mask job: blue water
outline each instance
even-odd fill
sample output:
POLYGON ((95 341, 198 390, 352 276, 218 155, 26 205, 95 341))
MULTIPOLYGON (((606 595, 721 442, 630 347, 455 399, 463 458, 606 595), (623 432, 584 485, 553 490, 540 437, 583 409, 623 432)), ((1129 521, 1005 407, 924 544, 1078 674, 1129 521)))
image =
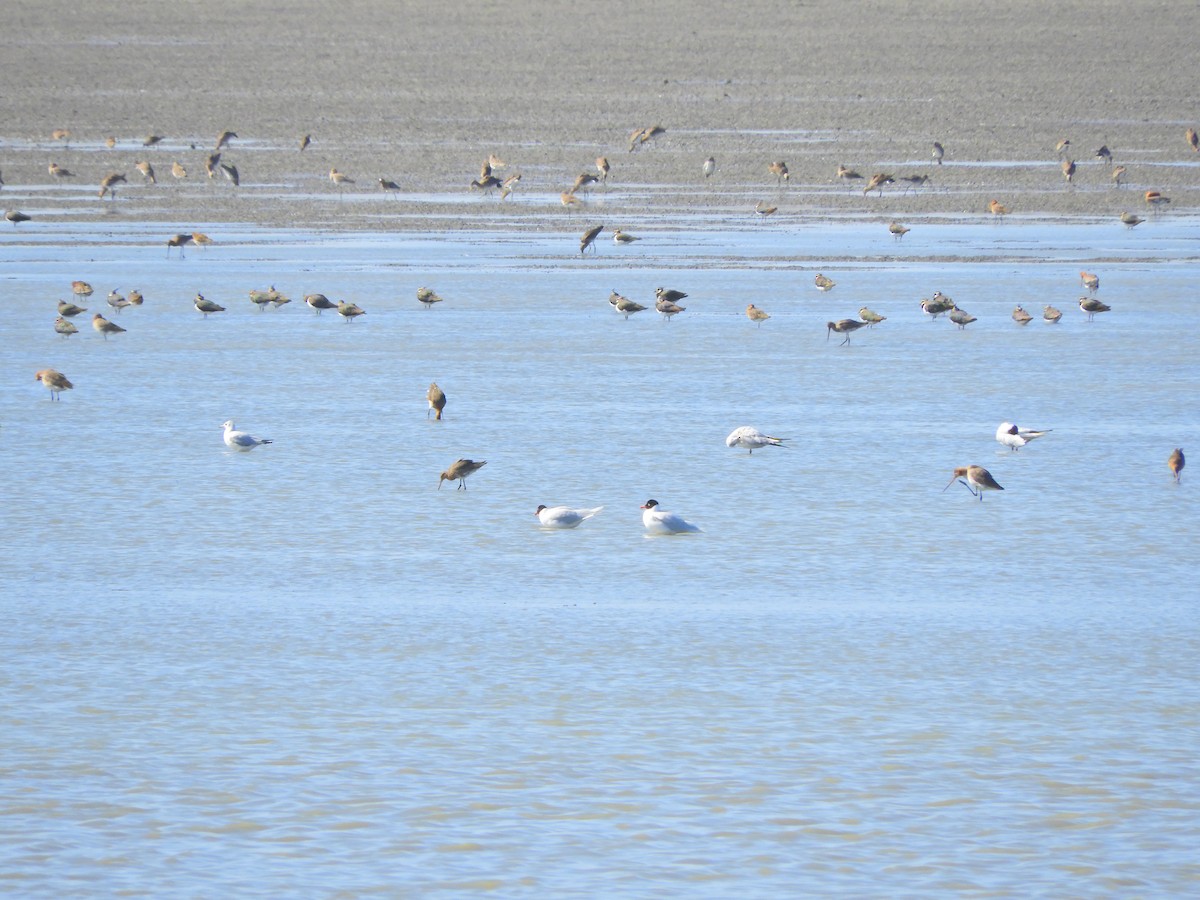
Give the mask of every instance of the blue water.
POLYGON ((850 223, 693 232, 629 226, 643 241, 579 258, 577 233, 333 234, 201 226, 218 244, 169 261, 154 227, 111 222, 91 233, 38 223, 0 244, 0 440, 6 459, 0 643, 0 885, 13 896, 385 896, 447 893, 498 896, 1178 896, 1200 892, 1195 500, 1190 469, 1176 486, 1165 465, 1171 448, 1197 444, 1200 341, 1192 327, 1199 225, 1176 218, 1127 229, 1107 223, 925 224, 896 245, 883 226, 850 223), (87 305, 129 329, 104 342, 81 316, 69 341, 53 334, 54 304, 79 277, 97 288, 87 305), (650 496, 703 527, 700 535, 646 539, 638 507, 650 496), (606 507, 575 531, 543 533, 532 513, 540 503, 606 507), (949 480, 953 467, 983 464, 1006 489, 978 501, 949 480), (889 318, 840 347, 824 327, 866 305, 889 318), (746 423, 789 440, 751 455, 724 447, 726 433, 746 423), (918 309, 936 289, 979 318, 963 331, 918 309), (301 304, 312 291, 359 303, 368 314, 352 325, 301 304), (992 438, 1002 419, 1053 431, 1016 454, 992 438), (224 449, 219 425, 226 419, 276 443, 239 455, 224 449), (1085 322, 1078 270, 1097 271, 1110 311, 1085 322), (488 460, 463 491, 438 486, 438 474, 459 456, 488 460), (667 323, 651 307, 657 285, 687 291, 686 312, 667 323), (50 365, 76 384, 55 404, 32 374, 50 365), (109 289, 141 289, 146 304, 116 316, 103 301, 109 289), (294 302, 260 314, 246 292, 274 284, 294 302), (435 380, 450 398, 442 423, 426 419, 425 389, 435 380), (651 308, 626 321, 606 303, 613 288, 651 308), (229 310, 203 320, 190 303, 197 290, 229 310), (428 311, 414 297, 425 284, 446 299, 428 311), (751 301, 773 316, 759 329, 743 313, 751 301), (1008 317, 1017 302, 1038 318, 1022 329, 1008 317), (1064 310, 1057 327, 1039 320, 1046 302, 1064 310), (811 286, 818 270, 839 283, 826 295, 811 286))

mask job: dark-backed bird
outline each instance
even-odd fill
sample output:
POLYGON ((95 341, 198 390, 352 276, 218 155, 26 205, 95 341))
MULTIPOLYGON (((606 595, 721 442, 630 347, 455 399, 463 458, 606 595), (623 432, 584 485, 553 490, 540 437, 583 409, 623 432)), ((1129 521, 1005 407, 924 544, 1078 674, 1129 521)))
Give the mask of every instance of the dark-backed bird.
POLYGON ((426 287, 421 287, 417 289, 417 298, 427 309, 432 307, 433 304, 444 301, 435 291, 426 287))
POLYGON ((325 295, 318 293, 307 295, 304 298, 307 305, 315 311, 317 315, 321 314, 323 310, 337 308, 337 304, 329 300, 325 295))
POLYGON ((1089 297, 1079 297, 1079 308, 1087 314, 1087 321, 1091 322, 1095 314, 1110 311, 1111 307, 1105 304, 1097 299, 1089 297))
POLYGON ((54 369, 44 369, 35 373, 35 380, 40 382, 49 390, 51 401, 59 400, 62 391, 73 389, 73 385, 66 376, 54 369))
POLYGON ((593 246, 597 237, 603 229, 603 225, 596 225, 586 230, 580 238, 580 253, 583 254, 589 246, 593 246))
POLYGON ((225 308, 214 302, 207 299, 201 294, 197 293, 194 302, 195 308, 202 313, 205 319, 211 313, 224 312, 225 308))
POLYGON ((1179 483, 1181 478, 1181 474, 1186 462, 1182 448, 1175 448, 1168 459, 1168 465, 1173 475, 1176 482, 1179 483))
POLYGON ((459 481, 458 490, 466 490, 466 478, 487 464, 485 460, 476 462, 470 459, 458 459, 440 474, 438 486, 439 491, 443 481, 459 481))
POLYGON ((365 315, 365 311, 356 304, 345 301, 337 301, 337 308, 338 314, 348 323, 360 316, 365 315))
POLYGON ((441 420, 443 412, 447 402, 446 395, 435 382, 429 385, 426 398, 428 403, 427 418, 430 412, 435 413, 436 420, 441 420))
POLYGON ((838 346, 850 344, 850 335, 859 328, 866 327, 868 323, 862 321, 850 319, 845 319, 834 322, 827 322, 827 342, 831 333, 836 332, 840 334, 845 334, 845 340, 838 346))
POLYGON ((984 491, 992 490, 1003 491, 1004 489, 994 478, 988 470, 976 465, 971 465, 964 467, 958 467, 954 469, 951 480, 943 490, 944 491, 957 480, 966 487, 971 493, 982 501, 984 491))
POLYGON ((106 341, 110 334, 124 333, 126 329, 105 319, 101 314, 97 313, 93 315, 92 324, 94 330, 101 334, 106 341))

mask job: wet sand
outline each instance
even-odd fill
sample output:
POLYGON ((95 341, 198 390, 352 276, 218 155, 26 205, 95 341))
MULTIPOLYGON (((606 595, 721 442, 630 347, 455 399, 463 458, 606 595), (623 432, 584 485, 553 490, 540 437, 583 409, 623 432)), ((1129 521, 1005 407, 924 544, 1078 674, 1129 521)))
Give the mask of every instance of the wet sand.
POLYGON ((1190 71, 1200 12, 1193 4, 1036 3, 752 2, 732 7, 674 2, 605 4, 377 3, 97 2, 83 5, 17 0, 9 5, 0 65, 7 102, 0 142, 1 202, 48 222, 92 221, 107 216, 176 224, 224 222, 345 229, 557 229, 574 219, 597 218, 621 227, 666 223, 675 228, 755 227, 758 200, 780 208, 772 222, 846 217, 888 220, 987 218, 986 202, 997 197, 1017 215, 1111 219, 1128 209, 1150 217, 1142 192, 1157 189, 1172 198, 1167 215, 1192 210, 1200 200, 1200 158, 1183 139, 1186 127, 1200 125, 1190 71), (899 182, 870 197, 835 180, 839 163, 870 174, 930 175, 933 184, 905 192, 899 182), (612 162, 609 184, 591 189, 582 213, 568 214, 558 197, 603 154, 612 162), (510 199, 468 188, 489 153, 508 162, 498 175, 523 174, 510 199), (204 175, 204 159, 225 128, 237 133, 222 158, 239 169, 241 187, 204 175), (1103 144, 1128 171, 1126 188, 1112 187, 1110 167, 1093 154, 1103 144), (1073 186, 1063 180, 1056 144, 1066 137, 1079 168, 1073 186), (111 171, 127 175, 114 202, 97 199, 98 182, 111 171), (628 150, 630 132, 656 123, 667 130, 635 151, 628 150), (46 171, 51 160, 78 174, 75 179, 52 179, 46 171), (133 165, 151 161, 159 183, 148 185, 133 165), (785 185, 766 170, 777 159, 790 167, 785 185), (355 180, 340 190, 327 177, 333 167, 355 180), (935 139, 947 149, 944 166, 930 159, 935 139), (711 155, 717 172, 706 182, 700 169, 711 155), (169 174, 176 159, 189 171, 184 181, 169 174), (400 185, 398 194, 378 189, 381 176, 400 185), (50 137, 59 128, 71 130, 69 145, 50 137), (154 147, 141 145, 149 133, 166 138, 154 147))

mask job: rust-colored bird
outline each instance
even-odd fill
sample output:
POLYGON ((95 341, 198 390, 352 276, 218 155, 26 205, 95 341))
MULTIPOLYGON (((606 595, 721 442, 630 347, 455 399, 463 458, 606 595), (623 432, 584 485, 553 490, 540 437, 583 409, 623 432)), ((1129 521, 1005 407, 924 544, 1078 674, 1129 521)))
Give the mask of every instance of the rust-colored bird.
POLYGON ((466 478, 486 464, 486 460, 477 462, 470 459, 459 459, 450 465, 448 469, 442 472, 439 478, 438 490, 444 481, 459 481, 458 490, 466 490, 466 478))
POLYGON ((1002 204, 998 199, 992 199, 988 205, 988 209, 991 214, 998 217, 1006 215, 1009 213, 1009 209, 1002 204))
POLYGON ((894 183, 894 178, 891 174, 881 173, 877 173, 872 175, 863 189, 864 196, 875 189, 882 197, 882 189, 884 185, 890 184, 894 183))
POLYGON ((180 180, 187 178, 187 172, 185 167, 177 161, 173 161, 171 171, 173 177, 180 180))
POLYGON ((1195 128, 1189 127, 1186 132, 1185 138, 1191 149, 1195 152, 1200 152, 1200 139, 1195 128))
POLYGON ((1175 448, 1168 459, 1168 465, 1173 475, 1176 482, 1179 483, 1181 478, 1181 474, 1186 462, 1182 448, 1175 448))
POLYGON ((1003 491, 1004 489, 994 478, 988 470, 976 465, 971 465, 964 467, 958 467, 954 469, 951 480, 943 490, 944 491, 957 480, 971 491, 972 495, 982 501, 984 491, 994 490, 1003 491))
POLYGON ((203 233, 197 232, 191 233, 191 244, 204 248, 215 243, 213 239, 203 233))
POLYGON ((604 156, 601 156, 596 159, 595 164, 600 177, 601 181, 606 183, 611 167, 608 159, 604 156))
POLYGON ((110 196, 110 198, 115 199, 115 184, 127 182, 125 176, 119 173, 110 173, 100 182, 100 189, 98 193, 99 198, 103 199, 107 192, 110 196))
POLYGON ((580 253, 583 254, 589 246, 593 247, 593 251, 596 252, 594 244, 595 240, 602 230, 604 225, 597 225, 589 228, 584 232, 580 239, 580 253))
POLYGON ((427 419, 430 412, 435 413, 436 420, 441 420, 447 400, 445 393, 438 386, 435 381, 429 387, 427 391, 427 404, 428 402, 427 419))
POLYGON ((891 234, 894 235, 897 241, 901 240, 905 234, 909 232, 911 229, 898 222, 891 222, 888 227, 891 234))
POLYGON ((66 376, 54 369, 44 369, 35 373, 35 380, 41 382, 50 392, 51 401, 61 400, 61 391, 73 389, 73 385, 66 376))
POLYGON ((775 175, 778 182, 788 181, 790 177, 790 173, 785 161, 776 161, 770 163, 768 166, 769 173, 775 175))
POLYGON ((1121 222, 1131 229, 1145 220, 1133 213, 1126 211, 1121 214, 1120 218, 1121 222))
POLYGON ((746 307, 746 314, 749 319, 760 327, 762 322, 770 318, 770 315, 752 303, 746 307))
POLYGON ((76 280, 72 282, 72 293, 78 296, 90 296, 93 292, 93 288, 88 282, 80 280, 76 280))
POLYGON ((1064 159, 1061 164, 1062 173, 1068 184, 1072 183, 1074 175, 1076 171, 1076 164, 1074 160, 1064 159))
POLYGON ((1115 187, 1120 187, 1122 183, 1122 180, 1126 173, 1126 167, 1122 165, 1115 166, 1111 173, 1111 178, 1115 187))
POLYGON ((134 165, 143 176, 144 180, 152 184, 156 184, 156 176, 153 167, 149 161, 137 161, 134 165))
POLYGON ((1100 285, 1100 280, 1098 275, 1084 271, 1080 271, 1081 284, 1091 293, 1096 293, 1100 285))

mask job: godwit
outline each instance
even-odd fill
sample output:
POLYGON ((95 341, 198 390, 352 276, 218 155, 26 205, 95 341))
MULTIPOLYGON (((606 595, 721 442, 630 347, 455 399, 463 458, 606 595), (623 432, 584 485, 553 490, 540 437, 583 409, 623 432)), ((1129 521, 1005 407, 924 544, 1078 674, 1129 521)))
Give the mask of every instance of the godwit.
POLYGON ((613 240, 615 244, 629 244, 639 239, 638 237, 624 232, 620 229, 616 229, 613 234, 613 240))
POLYGON ((943 164, 943 160, 945 153, 943 146, 940 142, 935 141, 932 145, 932 151, 931 156, 934 162, 939 166, 943 164))
POLYGON ((1146 220, 1137 215, 1129 212, 1123 212, 1120 217, 1121 222, 1131 229, 1146 220))
POLYGON ((901 240, 905 234, 909 232, 911 229, 898 222, 891 222, 888 227, 890 233, 895 236, 897 241, 901 240))
POLYGON ((93 289, 91 285, 85 281, 79 280, 72 281, 72 293, 78 296, 88 296, 93 293, 93 289))
POLYGON ((1111 165, 1112 161, 1112 154, 1107 145, 1102 145, 1094 154, 1095 158, 1102 160, 1106 165, 1111 165))
POLYGON ((428 402, 427 419, 430 412, 435 413, 435 418, 440 421, 447 401, 446 395, 436 383, 431 383, 427 391, 427 404, 428 402))
POLYGON ((128 294, 127 299, 130 306, 141 306, 144 302, 144 297, 139 290, 135 289, 128 294))
POLYGON ((236 430, 233 420, 228 420, 220 425, 223 430, 223 440, 226 446, 233 450, 241 452, 248 452, 258 446, 273 443, 271 439, 261 439, 253 436, 246 432, 236 430))
POLYGON ((928 183, 932 180, 928 174, 921 174, 919 175, 901 176, 900 180, 906 182, 908 186, 905 189, 905 195, 911 189, 915 189, 928 183))
POLYGON ((219 167, 224 177, 236 188, 240 185, 240 175, 236 165, 223 163, 220 163, 219 167))
POLYGON ((859 313, 860 318, 870 327, 885 321, 887 317, 879 314, 865 306, 860 308, 859 313))
POLYGON ((220 152, 215 151, 207 155, 204 165, 205 171, 208 178, 213 179, 219 167, 221 156, 220 152))
POLYGON ((603 229, 603 225, 597 225, 589 228, 584 232, 580 239, 580 251, 581 255, 585 252, 588 247, 592 246, 595 253, 594 241, 603 229))
POLYGON ((489 174, 483 178, 472 180, 469 186, 471 190, 482 190, 486 191, 500 187, 502 183, 500 179, 495 176, 489 174))
POLYGON ((766 446, 784 446, 782 442, 787 439, 767 435, 752 426, 742 426, 733 430, 726 438, 726 446, 730 448, 739 447, 747 449, 752 456, 753 449, 760 449, 766 446))
POLYGON ((1076 171, 1076 163, 1072 160, 1064 159, 1061 164, 1062 173, 1068 184, 1072 183, 1073 176, 1076 171))
POLYGON ((1186 139, 1189 145, 1194 152, 1200 152, 1200 139, 1195 128, 1189 127, 1186 132, 1186 139))
POLYGON ((863 189, 863 195, 865 196, 873 190, 878 191, 879 195, 882 196, 882 186, 894 183, 894 179, 893 175, 882 173, 873 174, 863 189))
POLYGON ((1012 312, 1012 317, 1015 322, 1021 325, 1025 325, 1032 320, 1032 316, 1019 305, 1017 305, 1012 312))
POLYGON ((1100 285, 1099 276, 1095 274, 1084 271, 1080 271, 1081 284, 1091 293, 1095 293, 1098 289, 1100 285))
POLYGON ((768 164, 768 169, 769 173, 775 175, 779 183, 789 180, 790 174, 787 166, 784 161, 776 161, 768 164))
POLYGON ((716 165, 715 158, 710 156, 704 160, 702 167, 702 171, 705 179, 710 178, 715 171, 716 165))
POLYGON ((169 238, 166 243, 167 247, 167 257, 170 258, 170 250, 174 247, 178 247, 180 251, 180 259, 184 258, 184 247, 188 244, 192 242, 192 236, 188 234, 177 234, 169 238))
POLYGON ((1168 459, 1168 465, 1174 477, 1176 484, 1180 482, 1182 471, 1186 463, 1185 457, 1182 448, 1175 448, 1168 459))
POLYGON ((63 315, 59 315, 55 321, 54 326, 55 332, 68 338, 71 334, 76 334, 78 330, 75 325, 67 320, 63 315))
POLYGON ((53 177, 59 179, 70 177, 75 177, 74 173, 60 166, 56 162, 51 162, 48 167, 49 174, 53 177))
POLYGON ((862 179, 863 177, 860 173, 841 164, 839 164, 836 177, 844 183, 848 185, 853 181, 862 179))
POLYGON ((1058 323, 1062 316, 1062 312, 1058 309, 1047 304, 1043 309, 1043 319, 1047 322, 1053 324, 1058 323))
POLYGON ((1041 430, 1022 428, 1008 421, 1001 423, 996 432, 995 439, 1015 452, 1033 440, 1049 433, 1050 429, 1041 430))
POLYGON ((62 300, 58 300, 58 312, 61 316, 68 317, 73 317, 79 314, 87 311, 86 308, 80 307, 62 300))
POLYGON ((61 373, 53 369, 44 369, 35 373, 35 380, 41 382, 50 392, 51 401, 59 400, 62 391, 73 389, 73 384, 61 373))
POLYGON ((989 212, 994 216, 1000 217, 1009 214, 1009 209, 1002 204, 998 199, 992 199, 988 205, 989 212))
MULTIPOLYGON (((586 194, 591 185, 599 182, 601 178, 591 173, 585 172, 579 174, 574 181, 573 185, 569 192, 574 193, 582 190, 586 194)), ((497 178, 497 185, 501 182, 497 178)))
POLYGON ((521 173, 515 173, 506 178, 502 183, 500 189, 500 194, 501 200, 506 199, 515 189, 522 177, 521 173))
POLYGON ((111 173, 102 180, 98 194, 102 200, 107 192, 111 199, 115 199, 115 184, 127 182, 125 176, 119 173, 111 173))
POLYGON ((760 328, 762 322, 770 318, 770 315, 752 303, 746 307, 746 314, 750 321, 755 322, 760 328))
POLYGON ((420 287, 417 291, 417 298, 427 309, 432 307, 432 305, 443 300, 436 292, 426 287, 420 287))
POLYGON ((965 330, 966 325, 976 321, 976 317, 972 316, 963 310, 956 307, 949 311, 948 316, 951 321, 957 325, 960 330, 965 330))
POLYGON ((207 314, 225 311, 225 308, 214 302, 206 299, 202 294, 198 293, 194 300, 194 307, 202 313, 203 317, 207 318, 207 314))
POLYGON ((137 161, 134 165, 143 176, 145 181, 156 185, 156 177, 154 169, 149 161, 137 161))
POLYGON ((1069 139, 1065 138, 1058 141, 1056 148, 1056 153, 1060 158, 1069 150, 1071 143, 1069 139))
POLYGON ((670 534, 695 533, 701 530, 698 526, 688 522, 678 515, 660 510, 658 501, 650 498, 641 506, 643 525, 647 532, 653 534, 670 534))
POLYGON ((311 142, 311 134, 305 134, 301 139, 299 143, 299 151, 302 152, 310 146, 311 142))
POLYGON ((219 151, 228 144, 231 139, 239 137, 236 133, 224 129, 218 137, 213 151, 219 151))
POLYGON ((1089 297, 1079 297, 1079 308, 1087 314, 1087 321, 1091 322, 1095 314, 1110 311, 1111 307, 1096 299, 1089 297))
POLYGON ((535 513, 543 527, 561 529, 575 528, 584 521, 593 517, 603 510, 604 506, 593 508, 573 508, 562 506, 548 507, 544 505, 539 505, 535 513))
POLYGON ((774 214, 777 210, 777 206, 768 206, 765 202, 760 200, 755 207, 755 212, 761 217, 765 217, 774 214))
POLYGON ((829 292, 837 283, 820 273, 817 273, 814 278, 814 282, 816 289, 823 292, 829 292))
POLYGON ((868 323, 862 321, 850 319, 845 319, 834 322, 827 322, 827 342, 831 332, 836 332, 841 334, 845 334, 845 340, 838 346, 848 345, 850 342, 850 337, 852 333, 862 327, 866 327, 868 323))
POLYGON ((379 177, 378 182, 379 185, 382 190, 392 192, 396 192, 400 191, 400 187, 396 182, 379 177))
POLYGON ((171 172, 173 177, 178 180, 182 180, 187 178, 187 170, 182 164, 177 161, 172 162, 171 172))
POLYGON ((470 459, 460 459, 450 465, 448 469, 440 474, 438 486, 439 491, 443 481, 459 481, 458 490, 466 490, 466 478, 487 464, 485 460, 476 462, 470 459))
POLYGON ((126 329, 107 320, 101 314, 97 313, 93 315, 92 324, 94 330, 101 334, 106 341, 110 334, 124 333, 126 329))
POLYGON ((7 210, 5 213, 5 219, 10 222, 15 226, 20 223, 31 220, 30 216, 22 212, 14 210, 7 210))
POLYGON ((338 306, 330 300, 325 295, 318 293, 305 295, 305 301, 319 316, 325 309, 334 309, 338 306))
POLYGON ((204 249, 213 244, 215 242, 210 237, 203 233, 197 232, 191 233, 191 243, 204 249))
POLYGON ((1126 167, 1122 165, 1118 165, 1112 169, 1111 178, 1115 187, 1121 187, 1123 177, 1126 173, 1126 167))
POLYGON ((570 212, 574 209, 583 206, 583 202, 580 198, 576 197, 574 193, 567 191, 560 193, 560 201, 565 208, 570 212))
POLYGON ((1170 198, 1163 195, 1159 191, 1149 190, 1144 193, 1144 200, 1155 212, 1160 207, 1171 202, 1170 198))
POLYGON ((955 468, 951 480, 943 490, 944 491, 957 480, 982 501, 984 491, 993 490, 1005 490, 987 470, 977 465, 955 468))
POLYGON ((57 129, 52 132, 52 139, 57 141, 59 140, 63 141, 66 148, 69 148, 69 142, 71 135, 70 129, 57 129))
POLYGON ((365 315, 365 311, 361 309, 358 305, 344 301, 337 301, 337 308, 338 314, 348 323, 360 316, 365 315))
POLYGON ((153 146, 164 140, 164 137, 156 134, 149 134, 143 140, 143 146, 148 147, 153 146))

